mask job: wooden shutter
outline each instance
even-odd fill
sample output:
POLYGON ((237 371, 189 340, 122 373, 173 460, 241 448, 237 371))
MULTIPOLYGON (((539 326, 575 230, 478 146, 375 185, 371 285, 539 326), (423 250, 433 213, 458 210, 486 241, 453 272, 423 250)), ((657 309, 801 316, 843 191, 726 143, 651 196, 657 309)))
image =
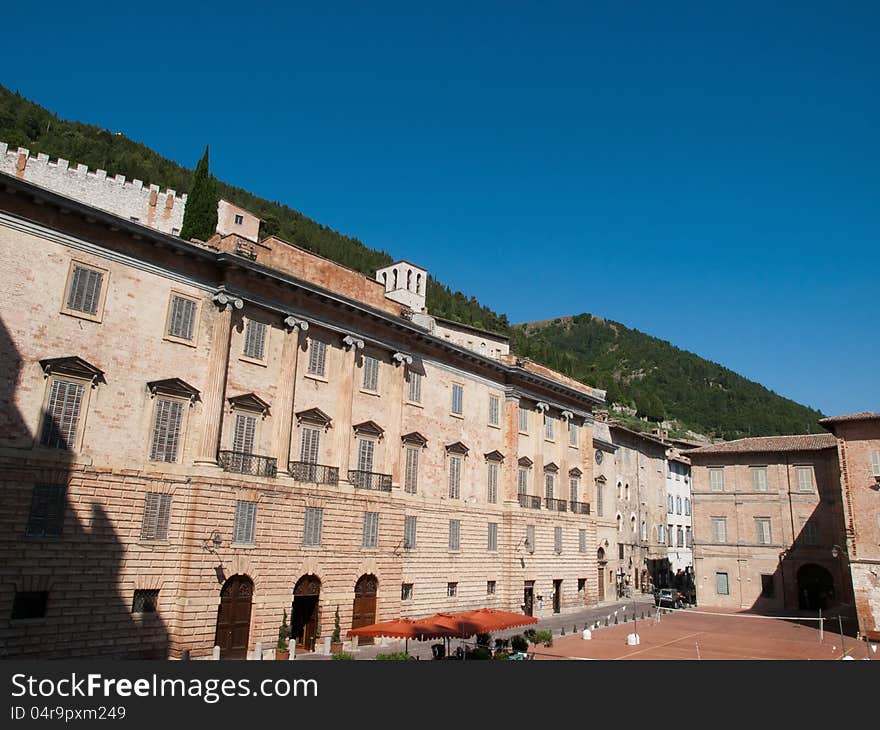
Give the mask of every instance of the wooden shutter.
POLYGON ((562 527, 554 527, 554 549, 557 554, 561 553, 563 548, 562 531, 562 527))
POLYGON ((410 446, 406 448, 405 480, 404 484, 405 492, 413 494, 417 493, 418 479, 419 457, 420 448, 410 446))
POLYGON ((490 395, 489 402, 489 423, 493 425, 498 425, 500 420, 499 407, 499 400, 498 396, 490 395))
POLYGON ((524 468, 520 468, 518 471, 518 494, 527 494, 528 488, 528 471, 524 468))
POLYGON ((416 546, 417 518, 416 516, 405 516, 404 543, 404 549, 414 549, 416 546))
POLYGON ((263 323, 249 320, 246 329, 244 352, 246 356, 260 360, 264 359, 266 332, 266 325, 263 323))
POLYGON ((363 376, 363 389, 371 391, 378 391, 378 378, 379 362, 376 358, 369 356, 364 357, 363 376))
POLYGON ((802 492, 810 492, 813 488, 813 471, 811 466, 797 466, 797 472, 798 490, 802 492))
POLYGON ((488 530, 487 547, 489 551, 497 551, 497 541, 498 523, 488 523, 488 530))
POLYGON ((709 468, 710 480, 710 489, 713 491, 723 491, 724 481, 723 468, 709 468))
POLYGON ((597 483, 596 488, 596 498, 597 516, 603 516, 604 508, 603 510, 604 504, 603 495, 604 487, 601 483, 597 483))
POLYGON ((322 376, 325 374, 326 356, 326 345, 323 341, 311 338, 309 345, 309 361, 308 372, 314 374, 322 376))
POLYGON ((233 451, 244 454, 252 454, 253 452, 256 423, 256 417, 242 414, 236 414, 234 425, 233 446, 233 451))
POLYGON ((377 546, 378 530, 378 524, 379 512, 364 512, 363 537, 363 547, 373 548, 377 546))
POLYGON ((570 500, 577 503, 579 495, 579 486, 580 480, 575 477, 570 477, 570 500))
POLYGON ((156 409, 150 459, 154 461, 173 462, 177 461, 177 457, 183 409, 181 402, 163 399, 158 399, 156 405, 156 409))
POLYGON ((871 462, 872 476, 880 476, 880 451, 871 451, 871 462))
POLYGON ((304 535, 303 544, 306 546, 321 546, 323 514, 323 508, 310 508, 305 508, 304 525, 304 535))
POLYGON ((408 372, 409 377, 408 390, 408 400, 412 402, 421 402, 421 374, 410 369, 408 372))
POLYGON ((364 472, 373 472, 374 450, 375 443, 369 439, 360 439, 359 442, 358 465, 358 470, 364 472))
POLYGON ((256 502, 248 501, 238 501, 236 505, 236 510, 234 524, 234 533, 233 542, 241 544, 254 544, 256 510, 257 506, 256 502))
POLYGON ((146 494, 141 534, 141 539, 154 540, 166 540, 170 517, 172 495, 150 492, 146 494))
POLYGON ((93 315, 97 313, 103 277, 101 272, 80 266, 74 265, 67 302, 67 308, 73 310, 93 315))
POLYGON ((50 392, 44 419, 41 445, 51 448, 66 449, 72 449, 75 444, 75 438, 79 420, 80 410, 84 388, 83 384, 62 380, 52 380, 50 388, 50 392))
POLYGON ((460 520, 449 520, 449 549, 454 550, 458 550, 460 546, 460 520))
POLYGON ((545 414, 544 417, 545 434, 545 438, 552 440, 554 439, 554 419, 550 416, 545 414))
POLYGON ((545 497, 548 499, 554 499, 554 476, 551 474, 545 474, 545 497))
POLYGON ((534 552, 536 547, 535 542, 535 525, 527 525, 526 532, 526 538, 529 544, 528 549, 530 553, 534 552))
POLYGON ((449 497, 457 499, 460 495, 460 488, 461 466, 462 461, 460 456, 456 455, 451 455, 449 458, 449 497))
POLYGON ((528 410, 520 406, 519 411, 519 431, 526 433, 528 432, 528 410))
POLYGON ((569 444, 572 446, 578 446, 578 432, 579 426, 573 422, 569 421, 568 427, 569 435, 569 444))
POLYGON ((453 384, 452 389, 452 412, 459 415, 463 413, 463 387, 459 384, 453 384))
POLYGON ((314 464, 318 463, 319 457, 320 437, 321 433, 319 429, 307 427, 303 427, 301 431, 301 446, 300 461, 305 463, 314 464))
POLYGON ((66 487, 62 485, 35 484, 33 488, 30 512, 26 529, 26 534, 30 536, 43 537, 56 537, 61 535, 66 504, 65 496, 66 492, 66 487))
POLYGON ((180 296, 173 296, 169 319, 168 334, 171 336, 187 340, 192 340, 196 305, 194 301, 180 296))
POLYGON ((497 503, 497 490, 499 466, 497 462, 488 462, 487 469, 488 469, 487 478, 487 501, 491 504, 497 503))
POLYGON ((587 538, 585 529, 579 529, 579 552, 583 553, 587 553, 587 538))

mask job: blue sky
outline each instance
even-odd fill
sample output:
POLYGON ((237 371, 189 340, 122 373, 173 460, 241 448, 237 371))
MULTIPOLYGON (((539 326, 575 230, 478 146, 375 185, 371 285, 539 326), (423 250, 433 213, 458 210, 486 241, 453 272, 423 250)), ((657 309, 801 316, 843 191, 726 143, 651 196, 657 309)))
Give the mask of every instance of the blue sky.
POLYGON ((1 82, 59 114, 123 133, 190 167, 208 142, 217 177, 283 203, 370 245, 422 264, 441 280, 521 322, 589 311, 671 341, 829 414, 880 408, 880 4, 875 2, 647 3, 632 2, 332 3, 217 3, 204 6, 42 2, 6 8, 1 82))

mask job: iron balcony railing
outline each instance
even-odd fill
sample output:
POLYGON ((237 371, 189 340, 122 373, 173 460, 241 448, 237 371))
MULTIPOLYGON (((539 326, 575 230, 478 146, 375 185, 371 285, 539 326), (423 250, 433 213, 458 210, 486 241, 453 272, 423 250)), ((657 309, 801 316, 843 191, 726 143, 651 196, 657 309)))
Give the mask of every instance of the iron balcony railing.
POLYGON ((545 507, 549 510, 561 512, 567 511, 567 503, 565 500, 546 497, 545 500, 545 507))
POLYGON ((348 474, 350 483, 356 488, 388 492, 392 492, 392 476, 390 475, 358 470, 349 470, 348 474))
POLYGON ((576 501, 570 501, 570 511, 577 514, 583 514, 590 515, 590 504, 576 501))
POLYGON ((245 474, 255 476, 276 477, 276 458, 242 452, 230 451, 220 451, 218 460, 219 464, 224 471, 245 474))
POLYGON ((297 481, 336 486, 339 480, 339 472, 338 467, 330 466, 307 462, 289 462, 289 474, 297 481))
POLYGON ((524 494, 519 494, 518 497, 520 506, 526 508, 537 509, 541 509, 541 499, 539 496, 524 494))

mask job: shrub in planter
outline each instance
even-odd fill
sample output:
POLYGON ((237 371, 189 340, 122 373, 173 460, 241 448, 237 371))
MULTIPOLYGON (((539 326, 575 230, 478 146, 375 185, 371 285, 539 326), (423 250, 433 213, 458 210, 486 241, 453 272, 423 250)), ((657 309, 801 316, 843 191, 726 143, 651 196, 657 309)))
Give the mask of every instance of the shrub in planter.
POLYGON ((352 660, 355 658, 351 654, 343 652, 337 652, 332 655, 332 660, 338 660, 343 661, 348 660, 352 660))
POLYGON ((279 628, 278 639, 276 646, 275 657, 278 660, 285 660, 289 659, 289 646, 288 642, 289 636, 289 627, 287 621, 286 609, 283 613, 282 623, 279 628))
POLYGON ((331 652, 335 654, 342 652, 343 645, 341 639, 341 625, 338 604, 336 608, 334 620, 334 629, 331 640, 331 652))
POLYGON ((472 651, 467 654, 467 659, 476 660, 488 660, 492 658, 491 651, 486 647, 477 647, 472 651))
POLYGON ((531 635, 527 637, 532 644, 542 644, 548 647, 552 646, 553 640, 552 632, 548 631, 532 631, 531 635))
POLYGON ((510 644, 512 650, 518 652, 527 652, 528 648, 528 640, 520 635, 516 635, 511 637, 510 644))

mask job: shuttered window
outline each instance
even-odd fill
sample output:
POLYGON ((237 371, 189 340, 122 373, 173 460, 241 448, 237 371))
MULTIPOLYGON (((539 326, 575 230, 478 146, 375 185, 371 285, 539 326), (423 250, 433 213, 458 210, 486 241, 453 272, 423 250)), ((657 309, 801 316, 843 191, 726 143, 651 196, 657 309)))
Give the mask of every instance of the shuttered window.
POLYGON ((149 492, 145 496, 145 500, 141 534, 141 539, 148 540, 166 540, 169 523, 173 495, 149 492))
POLYGON ((529 414, 528 409, 521 406, 519 409, 519 431, 523 433, 528 433, 528 418, 529 414))
POLYGON ((409 369, 408 391, 407 395, 408 401, 419 403, 421 402, 421 384, 422 374, 409 369))
POLYGON ((81 312, 92 315, 97 314, 100 298, 101 288, 103 281, 103 276, 102 272, 79 265, 74 264, 66 304, 67 309, 81 312))
POLYGON ((813 468, 810 466, 797 466, 796 468, 798 489, 799 492, 813 492, 813 468))
POLYGON ((604 512, 604 485, 600 483, 597 483, 596 488, 596 502, 597 516, 603 516, 604 512))
POLYGON ((156 406, 150 456, 151 461, 173 462, 177 461, 183 410, 183 404, 178 401, 163 399, 157 399, 156 406))
POLYGON ((689 498, 685 498, 684 504, 685 510, 685 515, 688 516, 691 514, 691 503, 689 498))
POLYGON ((498 523, 492 523, 488 523, 487 546, 488 551, 497 551, 498 523))
POLYGON ((573 502, 577 502, 579 497, 580 487, 580 479, 576 477, 570 477, 570 500, 573 502))
POLYGON ((676 496, 676 514, 681 514, 682 512, 682 501, 681 496, 676 496))
POLYGON ((311 338, 309 344, 309 352, 308 373, 324 377, 326 365, 326 356, 327 344, 323 341, 311 338))
POLYGON ((667 500, 667 507, 668 513, 672 514, 674 511, 674 499, 673 495, 668 495, 667 500))
POLYGON ((234 423, 233 446, 233 451, 238 453, 251 454, 253 453, 256 424, 256 417, 243 414, 236 414, 234 423))
POLYGON ((173 295, 168 321, 168 326, 167 333, 169 336, 191 341, 193 339, 196 307, 196 301, 181 296, 173 295))
POLYGON ((364 516, 362 542, 362 546, 366 548, 373 548, 377 547, 378 537, 378 532, 379 512, 365 512, 364 516))
POLYGON ((667 528, 667 546, 672 548, 673 544, 673 525, 668 523, 667 528))
POLYGON ((554 420, 551 416, 545 415, 544 418, 545 435, 545 439, 552 440, 554 439, 554 420))
POLYGON ((449 520, 449 534, 448 545, 450 550, 460 550, 460 520, 449 520))
POLYGON ((871 460, 871 466, 872 476, 880 476, 880 451, 872 451, 870 456, 871 460))
POLYGON ((498 396, 490 395, 489 398, 489 412, 488 421, 490 425, 500 425, 500 400, 498 396))
POLYGON ((239 544, 253 544, 255 539, 255 526, 257 506, 257 502, 247 501, 237 501, 236 508, 233 533, 233 542, 239 544))
POLYGON ((405 516, 404 533, 404 549, 412 550, 416 548, 417 518, 418 517, 409 515, 405 516))
POLYGON ((579 426, 573 422, 569 421, 568 427, 569 439, 569 445, 574 446, 578 446, 579 426))
POLYGON ((463 415, 463 386, 459 384, 453 384, 452 389, 452 413, 459 415, 463 415))
POLYGON ((518 471, 518 494, 527 494, 528 490, 528 470, 524 468, 520 468, 518 471))
POLYGON ((556 554, 561 554, 563 550, 563 538, 562 527, 554 527, 554 549, 556 554))
POLYGON ((716 593, 720 595, 729 595, 729 587, 728 574, 723 572, 716 572, 716 593))
POLYGON ((693 547, 692 538, 691 527, 686 525, 685 529, 686 547, 690 548, 693 547))
POLYGON ((546 499, 554 499, 554 492, 555 482, 554 475, 549 473, 545 475, 545 495, 546 499))
POLYGON ((764 492, 768 491, 768 471, 766 466, 750 467, 752 486, 753 490, 757 492, 764 492))
POLYGON ((321 545, 322 528, 323 518, 323 508, 307 507, 304 514, 304 522, 303 545, 310 547, 316 547, 321 545))
POLYGON ((378 390, 379 360, 370 356, 365 356, 363 363, 363 389, 374 392, 378 390))
POLYGON ((585 529, 579 529, 578 533, 579 545, 579 553, 587 553, 587 535, 585 529))
POLYGON ((497 462, 490 461, 487 465, 487 502, 491 504, 497 503, 497 499, 499 466, 497 462))
POLYGON ((676 526, 676 547, 684 547, 684 532, 682 526, 676 526))
POLYGON ((724 474, 723 467, 718 467, 716 468, 709 468, 710 484, 710 490, 716 492, 723 491, 724 485, 724 474))
POLYGON ((41 445, 45 447, 70 450, 74 447, 84 389, 83 384, 57 379, 51 381, 49 396, 43 424, 41 439, 41 445))
POLYGON ((321 433, 319 429, 304 426, 301 430, 301 449, 300 458, 301 462, 313 464, 317 464, 319 459, 320 437, 321 433))
POLYGON ((726 518, 722 517, 711 517, 712 535, 712 540, 716 543, 724 543, 727 541, 726 518))
POLYGON ((267 327, 265 323, 249 320, 246 327, 244 349, 244 355, 259 360, 263 360, 265 356, 265 346, 267 327))
POLYGON ((756 540, 757 544, 769 544, 772 542, 771 535, 771 522, 770 518, 755 518, 756 540))
POLYGON ((373 470, 375 442, 369 439, 360 439, 358 443, 358 470, 365 472, 372 472, 373 470))
POLYGON ((806 545, 814 545, 818 544, 818 534, 816 522, 812 521, 807 518, 800 518, 801 538, 806 545))
POLYGON ((462 463, 462 457, 458 455, 449 455, 449 497, 457 500, 460 496, 461 471, 462 463))
POLYGON ((35 484, 33 488, 30 511, 26 529, 26 535, 36 537, 56 537, 61 536, 66 503, 66 487, 62 485, 35 484))
POLYGON ((420 447, 408 446, 405 450, 406 461, 405 466, 404 488, 406 493, 417 494, 418 480, 419 458, 420 447))
POLYGON ((536 546, 535 539, 536 541, 535 532, 535 525, 527 525, 526 530, 526 540, 528 544, 525 547, 529 553, 534 553, 536 546))

